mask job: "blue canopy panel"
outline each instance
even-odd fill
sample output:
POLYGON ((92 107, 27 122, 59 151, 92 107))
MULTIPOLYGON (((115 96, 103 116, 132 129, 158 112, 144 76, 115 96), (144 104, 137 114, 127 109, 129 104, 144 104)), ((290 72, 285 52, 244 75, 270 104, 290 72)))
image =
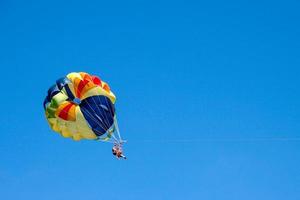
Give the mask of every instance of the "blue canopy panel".
POLYGON ((48 89, 47 94, 47 95, 43 103, 44 109, 46 109, 46 104, 50 102, 53 96, 54 96, 61 91, 59 89, 57 86, 58 85, 53 85, 48 89))
POLYGON ((68 97, 71 99, 74 98, 74 97, 67 84, 71 81, 65 77, 59 79, 55 82, 57 83, 53 85, 48 89, 47 95, 43 103, 44 109, 46 109, 46 104, 50 102, 53 96, 54 96, 58 93, 64 88, 62 87, 67 87, 66 89, 68 97), (69 94, 70 93, 72 94, 69 94))
POLYGON ((114 123, 115 112, 115 108, 113 104, 109 98, 105 96, 101 95, 96 95, 98 96, 92 96, 82 100, 80 104, 79 105, 82 112, 86 120, 95 134, 98 136, 100 136, 106 133, 107 131, 114 123))

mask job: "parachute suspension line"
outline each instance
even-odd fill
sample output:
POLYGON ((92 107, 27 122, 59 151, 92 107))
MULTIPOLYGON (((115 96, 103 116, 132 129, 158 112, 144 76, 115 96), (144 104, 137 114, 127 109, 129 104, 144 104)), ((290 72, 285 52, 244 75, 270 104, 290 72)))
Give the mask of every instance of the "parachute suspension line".
POLYGON ((116 132, 120 142, 121 144, 123 141, 121 137, 121 135, 119 129, 116 115, 115 117, 114 121, 115 131, 116 132))
MULTIPOLYGON (((97 107, 100 114, 102 118, 104 123, 106 126, 106 130, 108 130, 110 128, 109 121, 105 119, 108 119, 105 117, 105 113, 104 115, 104 116, 101 114, 99 106, 95 101, 96 100, 92 99, 94 102, 96 106, 97 107)), ((98 98, 100 103, 101 102, 100 99, 99 95, 98 98)), ((102 110, 103 111, 103 108, 101 108, 102 110)), ((102 112, 104 113, 106 112, 104 112, 102 112)))
MULTIPOLYGON (((113 104, 111 103, 113 102, 109 102, 108 103, 107 98, 105 98, 106 104, 112 106, 112 108, 114 111, 115 114, 115 109, 113 104)), ((112 113, 111 109, 108 109, 110 114, 111 118, 114 119, 113 113, 112 113)))
POLYGON ((106 133, 107 135, 108 136, 104 137, 101 138, 100 136, 99 140, 105 142, 109 142, 115 144, 119 143, 119 140, 115 137, 113 133, 114 133, 114 129, 110 131, 109 129, 106 133), (113 141, 111 140, 109 139, 113 139, 113 141))
MULTIPOLYGON (((93 98, 92 99, 95 104, 95 105, 97 108, 102 118, 104 124, 106 128, 107 131, 110 127, 109 122, 109 121, 105 114, 103 115, 105 116, 102 115, 100 111, 99 104, 97 104, 93 98)), ((99 103, 101 103, 101 100, 99 96, 97 96, 99 100, 99 103)), ((93 109, 89 103, 88 104, 88 100, 87 103, 92 110, 93 110, 93 109)), ((105 112, 104 110, 101 106, 101 110, 103 111, 104 114, 105 112)))
POLYGON ((106 135, 102 137, 103 136, 99 136, 98 139, 98 141, 105 142, 113 143, 113 144, 117 143, 115 141, 116 140, 113 135, 113 132, 110 127, 109 131, 108 129, 105 134, 106 134, 106 135), (114 139, 114 142, 113 140, 111 139, 114 139))
MULTIPOLYGON (((93 98, 91 98, 95 104, 95 105, 97 108, 102 118, 104 119, 101 113, 98 105, 93 98)), ((91 107, 88 102, 87 100, 87 102, 89 106, 90 107, 91 107)), ((108 128, 107 124, 106 125, 108 128)), ((100 100, 100 99, 99 98, 99 100, 100 100)))
POLYGON ((114 139, 114 143, 120 143, 119 139, 117 138, 112 134, 112 138, 114 139))
MULTIPOLYGON (((105 121, 104 117, 103 120, 104 123, 103 123, 105 127, 105 130, 109 129, 109 124, 105 121)), ((90 110, 95 110, 93 108, 88 101, 86 101, 88 106, 92 109, 90 110)), ((94 121, 94 122, 98 124, 97 121, 98 120, 94 121)), ((103 117, 102 115, 101 113, 101 117, 103 117)), ((96 106, 98 105, 96 104, 95 104, 96 106)), ((99 111, 100 111, 100 110, 99 109, 99 111)))
MULTIPOLYGON (((93 121, 97 124, 99 124, 99 126, 104 130, 107 130, 106 125, 105 127, 101 126, 102 125, 98 123, 96 119, 94 117, 88 110, 84 109, 84 110, 88 116, 90 116, 93 121)), ((105 124, 104 123, 104 125, 105 125, 105 124)))
POLYGON ((119 143, 120 145, 122 142, 122 140, 119 129, 116 116, 116 112, 114 106, 115 105, 110 105, 113 103, 109 103, 106 97, 105 100, 107 104, 108 105, 113 106, 114 111, 115 115, 114 117, 113 114, 111 110, 109 108, 110 115, 114 120, 114 132, 118 133, 116 135, 116 137, 112 132, 112 137, 114 138, 115 142, 119 143))
MULTIPOLYGON (((113 129, 111 133, 110 134, 109 129, 107 134, 108 136, 109 134, 108 138, 110 135, 110 139, 111 138, 115 141, 113 142, 114 144, 119 143, 119 139, 115 137, 114 132, 114 126, 113 129)), ((110 108, 108 108, 109 113, 111 118, 114 120, 114 117, 111 111, 110 112, 110 108)), ((107 98, 105 98, 106 104, 111 106, 111 105, 107 100, 107 98)), ((110 123, 109 122, 109 120, 107 116, 105 115, 106 122, 110 123)), ((101 108, 104 114, 106 112, 102 106, 101 108)), ((100 98, 98 95, 99 101, 100 102, 101 102, 100 98)), ((110 129, 111 127, 108 128, 110 129)), ((99 106, 98 104, 97 106, 99 106)))
POLYGON ((114 144, 116 142, 109 140, 104 140, 101 138, 97 138, 96 141, 103 142, 110 143, 114 144))
MULTIPOLYGON (((108 117, 104 114, 104 118, 105 118, 107 123, 110 124, 109 121, 108 117)), ((102 113, 106 113, 107 111, 106 112, 102 106, 100 106, 102 111, 104 112, 102 113)), ((98 97, 100 102, 101 102, 100 99, 99 95, 98 97)), ((112 128, 110 126, 107 128, 112 128)), ((105 97, 106 103, 107 101, 105 97)), ((98 104, 97 106, 99 106, 98 104)), ((108 103, 107 102, 107 104, 108 104, 108 103)), ((108 110, 109 110, 109 109, 108 108, 108 110)))

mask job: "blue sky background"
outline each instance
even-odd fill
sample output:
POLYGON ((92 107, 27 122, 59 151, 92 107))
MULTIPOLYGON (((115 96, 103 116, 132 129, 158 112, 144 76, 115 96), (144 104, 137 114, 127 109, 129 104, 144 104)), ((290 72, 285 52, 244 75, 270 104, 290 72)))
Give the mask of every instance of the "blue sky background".
POLYGON ((300 121, 300 64, 300 21, 299 1, 146 1, 13 1, 1 0, 0 5, 0 61, 2 89, 0 101, 1 105, 0 126, 0 198, 5 200, 26 199, 60 200, 71 199, 81 200, 112 199, 176 200, 182 199, 267 200, 300 200, 300 140, 262 140, 258 138, 299 138, 300 121), (56 79, 74 71, 84 71, 98 75, 109 84, 118 97, 117 108, 120 128, 124 138, 129 140, 125 147, 128 161, 118 161, 112 157, 110 144, 101 144, 91 141, 75 142, 61 137, 50 130, 45 119, 42 104, 48 88, 56 79), (182 139, 196 142, 178 141, 182 139))

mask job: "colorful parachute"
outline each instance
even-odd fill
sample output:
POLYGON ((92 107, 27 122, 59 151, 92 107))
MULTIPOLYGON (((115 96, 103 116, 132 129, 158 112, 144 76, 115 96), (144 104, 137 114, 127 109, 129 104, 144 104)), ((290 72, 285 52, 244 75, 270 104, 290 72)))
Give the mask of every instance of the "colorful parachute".
POLYGON ((44 102, 45 115, 50 126, 54 131, 59 133, 64 137, 71 138, 75 140, 86 139, 93 139, 103 141, 110 141, 121 144, 122 140, 119 133, 114 105, 116 98, 110 89, 109 85, 96 76, 83 72, 71 73, 65 77, 58 79, 54 85, 50 87, 44 102))

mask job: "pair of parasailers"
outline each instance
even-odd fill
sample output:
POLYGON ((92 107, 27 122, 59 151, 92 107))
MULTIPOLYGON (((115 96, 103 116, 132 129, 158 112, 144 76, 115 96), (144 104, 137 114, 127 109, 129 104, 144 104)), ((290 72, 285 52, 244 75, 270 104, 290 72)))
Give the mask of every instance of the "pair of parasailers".
POLYGON ((122 146, 121 144, 117 143, 115 143, 112 149, 112 152, 114 156, 117 156, 115 157, 119 159, 122 158, 126 159, 126 156, 123 155, 122 146))

